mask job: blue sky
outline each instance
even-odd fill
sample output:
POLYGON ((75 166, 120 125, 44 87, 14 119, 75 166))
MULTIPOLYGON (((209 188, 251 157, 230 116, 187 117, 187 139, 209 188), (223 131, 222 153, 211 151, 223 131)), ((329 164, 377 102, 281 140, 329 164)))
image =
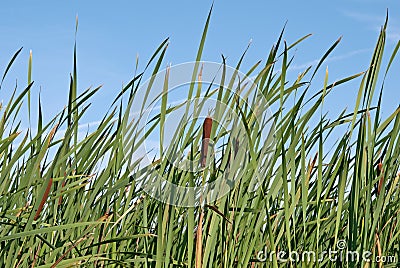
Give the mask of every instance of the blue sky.
MULTIPOLYGON (((79 91, 102 84, 103 88, 93 99, 93 107, 85 118, 87 122, 99 119, 99 111, 104 111, 125 82, 132 78, 137 54, 142 68, 157 47, 167 36, 171 38, 164 65, 175 64, 194 60, 204 24, 212 2, 205 1, 55 1, 8 1, 2 4, 0 11, 0 31, 1 35, 0 50, 0 70, 4 70, 13 54, 23 45, 23 50, 9 74, 0 94, 0 98, 6 101, 17 79, 21 89, 26 84, 29 50, 33 51, 34 100, 40 90, 45 114, 49 118, 66 105, 68 100, 69 74, 72 69, 72 61, 75 25, 75 16, 79 15, 79 26, 77 39, 78 57, 79 91)), ((214 5, 209 31, 202 60, 219 62, 223 53, 231 66, 235 64, 251 39, 252 44, 244 63, 244 70, 259 60, 264 60, 287 20, 285 39, 289 44, 310 32, 314 35, 299 45, 291 72, 295 75, 319 59, 336 39, 343 35, 342 41, 322 69, 329 65, 330 82, 367 69, 380 27, 384 22, 387 7, 389 11, 389 23, 386 62, 400 36, 400 2, 387 0, 307 1, 216 1, 214 5)), ((346 106, 351 106, 355 98, 358 81, 337 90, 329 104, 329 110, 336 115, 346 106)), ((394 110, 400 102, 398 91, 400 65, 396 60, 387 83, 384 98, 385 107, 389 107, 387 112, 394 110)), ((316 91, 323 83, 322 76, 316 83, 316 91)))

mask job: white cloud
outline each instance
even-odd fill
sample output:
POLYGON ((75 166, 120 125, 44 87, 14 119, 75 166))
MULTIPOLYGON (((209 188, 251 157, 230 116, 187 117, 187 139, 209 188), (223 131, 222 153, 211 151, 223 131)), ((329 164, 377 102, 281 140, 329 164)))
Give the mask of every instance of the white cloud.
MULTIPOLYGON (((326 59, 325 62, 333 62, 342 60, 353 57, 353 56, 364 53, 371 52, 372 49, 366 48, 364 49, 355 50, 344 54, 336 56, 331 56, 326 59)), ((310 66, 314 66, 317 65, 320 60, 321 59, 316 59, 311 61, 310 61, 300 65, 294 65, 288 69, 293 71, 296 70, 304 70, 310 66)))
MULTIPOLYGON (((384 13, 378 16, 378 15, 369 14, 351 11, 343 11, 342 13, 346 16, 350 18, 359 22, 366 23, 367 23, 366 27, 378 33, 380 32, 381 28, 380 26, 384 24, 386 15, 386 13, 384 13)), ((390 41, 394 42, 398 42, 400 39, 400 27, 396 19, 397 18, 390 17, 390 13, 389 16, 389 24, 387 30, 387 39, 390 41)))
POLYGON ((346 16, 352 19, 356 20, 360 22, 368 22, 376 24, 377 23, 383 24, 384 23, 386 14, 383 14, 379 16, 377 15, 368 14, 351 11, 343 11, 342 13, 346 16))

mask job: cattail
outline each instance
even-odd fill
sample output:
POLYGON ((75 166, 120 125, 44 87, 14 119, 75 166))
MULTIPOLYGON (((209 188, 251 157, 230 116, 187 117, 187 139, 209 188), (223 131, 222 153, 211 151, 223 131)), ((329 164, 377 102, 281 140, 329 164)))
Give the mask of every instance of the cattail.
POLYGON ((50 178, 44 194, 34 217, 34 220, 37 220, 39 217, 45 203, 49 194, 53 181, 53 180, 54 179, 50 178))
POLYGON ((203 125, 202 145, 201 152, 201 160, 200 158, 201 167, 205 167, 206 165, 206 159, 208 151, 209 142, 211 133, 212 125, 213 122, 211 116, 210 118, 209 116, 205 118, 203 125))

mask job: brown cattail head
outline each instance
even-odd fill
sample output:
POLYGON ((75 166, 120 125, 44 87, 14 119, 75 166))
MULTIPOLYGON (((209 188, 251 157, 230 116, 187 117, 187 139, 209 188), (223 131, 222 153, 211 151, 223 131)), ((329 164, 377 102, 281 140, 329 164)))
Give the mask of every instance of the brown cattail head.
POLYGON ((37 220, 39 217, 45 203, 49 194, 53 181, 53 180, 54 179, 50 178, 44 194, 34 217, 34 220, 37 220))
POLYGON ((209 116, 205 118, 203 125, 203 139, 210 139, 210 137, 212 126, 213 121, 211 117, 210 118, 209 116))
POLYGON ((201 160, 200 158, 201 167, 205 167, 206 163, 206 159, 208 151, 209 142, 212 128, 212 124, 213 122, 212 118, 208 116, 208 117, 205 118, 203 125, 202 145, 201 152, 201 160))

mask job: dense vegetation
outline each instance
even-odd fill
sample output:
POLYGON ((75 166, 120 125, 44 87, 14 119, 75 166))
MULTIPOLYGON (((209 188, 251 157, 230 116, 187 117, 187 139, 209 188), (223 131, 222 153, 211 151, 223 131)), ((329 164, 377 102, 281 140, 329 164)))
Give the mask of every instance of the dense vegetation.
MULTIPOLYGON (((138 183, 143 176, 148 176, 156 168, 177 184, 199 184, 206 178, 196 173, 178 170, 167 161, 160 160, 146 165, 133 158, 135 150, 148 134, 129 115, 145 74, 156 74, 160 69, 168 43, 166 39, 157 49, 143 73, 135 76, 116 97, 109 111, 105 113, 96 129, 80 136, 80 118, 88 111, 90 99, 100 88, 89 89, 78 95, 77 85, 76 50, 67 107, 48 122, 43 122, 40 101, 37 120, 28 131, 21 132, 22 105, 31 104, 30 93, 32 85, 29 68, 29 85, 23 90, 16 89, 11 98, 1 106, 0 133, 0 267, 71 267, 80 265, 90 267, 273 267, 289 265, 278 261, 276 254, 265 263, 257 258, 259 251, 314 251, 318 253, 329 249, 336 250, 339 241, 345 241, 348 251, 371 251, 373 260, 376 256, 395 256, 400 261, 400 190, 399 186, 400 126, 400 109, 396 107, 388 118, 381 117, 381 99, 385 78, 399 46, 394 51, 387 66, 381 67, 386 37, 386 22, 381 31, 369 66, 360 66, 367 71, 330 83, 327 71, 324 80, 316 91, 318 81, 311 84, 323 63, 340 41, 335 42, 317 65, 304 70, 295 81, 288 81, 286 75, 291 63, 291 52, 305 37, 291 45, 284 43, 281 35, 264 63, 259 62, 244 73, 252 77, 274 113, 275 141, 268 164, 262 167, 263 182, 254 191, 249 183, 255 172, 254 161, 263 161, 263 148, 258 128, 252 126, 251 108, 225 95, 222 87, 207 92, 206 97, 216 96, 239 113, 252 142, 262 146, 254 146, 242 160, 243 166, 238 168, 241 178, 228 194, 206 206, 196 207, 181 207, 169 205, 147 196, 138 183), (349 111, 344 111, 336 118, 321 112, 324 101, 335 88, 356 78, 360 83, 354 107, 349 111), (327 146, 326 141, 332 135, 339 137, 335 143, 327 146)), ((184 147, 192 149, 190 157, 199 157, 201 128, 188 133, 182 132, 178 139, 184 147)), ((302 266, 379 267, 379 263, 351 262, 325 259, 318 263, 303 262, 302 266)), ((209 179, 222 177, 232 154, 223 153, 207 171, 209 179)), ((165 117, 175 108, 172 104, 167 107, 165 98, 159 114, 150 121, 150 131, 164 128, 165 117)), ((196 60, 200 61, 209 22, 209 16, 203 33, 196 60)), ((18 55, 18 51, 7 66, 3 81, 18 55)), ((218 128, 212 135, 218 137, 229 135, 218 128)), ((189 91, 188 100, 198 93, 193 86, 189 91)), ((385 267, 396 267, 398 263, 385 263, 385 267)), ((198 64, 193 73, 197 75, 200 69, 198 64)), ((225 153, 233 149, 227 145, 225 153)), ((138 99, 146 106, 147 100, 138 99)), ((236 67, 241 70, 241 60, 236 67)))

